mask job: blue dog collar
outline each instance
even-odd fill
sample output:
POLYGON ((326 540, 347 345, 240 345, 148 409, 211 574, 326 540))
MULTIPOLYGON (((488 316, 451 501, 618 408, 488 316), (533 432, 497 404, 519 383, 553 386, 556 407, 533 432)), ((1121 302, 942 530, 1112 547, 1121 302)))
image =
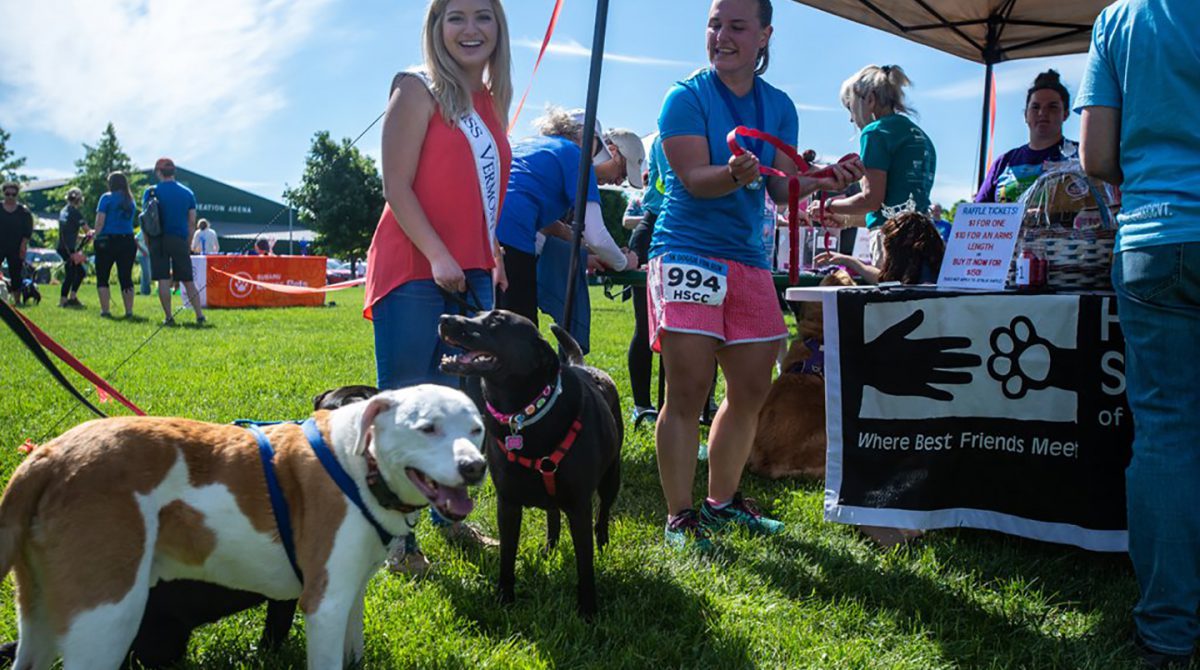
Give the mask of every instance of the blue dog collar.
POLYGON ((263 466, 271 507, 285 552, 297 579, 303 584, 304 578, 297 561, 293 532, 290 520, 290 510, 281 488, 273 463, 274 451, 268 438, 258 425, 252 422, 237 422, 237 424, 247 429, 256 439, 263 466))
POLYGON ((328 474, 339 488, 359 510, 376 531, 385 548, 394 536, 381 525, 365 504, 353 480, 337 461, 336 457, 327 445, 314 419, 310 418, 303 422, 302 427, 311 447, 328 474))

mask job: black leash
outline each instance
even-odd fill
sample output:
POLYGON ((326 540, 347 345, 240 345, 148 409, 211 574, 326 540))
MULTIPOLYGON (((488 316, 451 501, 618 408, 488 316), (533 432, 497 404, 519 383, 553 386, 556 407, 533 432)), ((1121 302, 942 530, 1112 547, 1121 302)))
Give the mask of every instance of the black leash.
POLYGON ((465 316, 470 316, 485 311, 478 296, 468 282, 466 292, 453 293, 445 289, 439 285, 438 288, 445 298, 459 306, 465 316))
POLYGON ((103 418, 108 416, 93 404, 66 378, 49 357, 40 343, 21 318, 6 301, 0 299, 0 317, 18 337, 61 386, 69 392, 82 404, 99 417, 103 418))

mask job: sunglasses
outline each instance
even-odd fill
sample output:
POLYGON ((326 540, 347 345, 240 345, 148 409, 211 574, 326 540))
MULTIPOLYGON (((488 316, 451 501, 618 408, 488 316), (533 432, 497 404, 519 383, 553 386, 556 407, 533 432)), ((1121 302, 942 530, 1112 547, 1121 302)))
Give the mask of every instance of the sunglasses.
POLYGON ((6 190, 3 192, 5 197, 15 197, 18 195, 18 191, 12 190, 6 190))

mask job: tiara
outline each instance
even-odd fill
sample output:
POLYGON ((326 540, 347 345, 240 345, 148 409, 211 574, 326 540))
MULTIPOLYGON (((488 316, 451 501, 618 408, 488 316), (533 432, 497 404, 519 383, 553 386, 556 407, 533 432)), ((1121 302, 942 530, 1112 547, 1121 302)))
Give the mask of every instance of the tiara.
POLYGON ((918 212, 918 207, 911 193, 906 201, 896 206, 884 206, 880 208, 885 220, 889 220, 905 214, 918 212))

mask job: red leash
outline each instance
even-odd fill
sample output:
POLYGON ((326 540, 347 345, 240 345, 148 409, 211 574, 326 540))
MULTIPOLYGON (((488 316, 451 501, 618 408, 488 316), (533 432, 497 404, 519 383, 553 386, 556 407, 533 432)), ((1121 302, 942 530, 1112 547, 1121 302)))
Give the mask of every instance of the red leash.
POLYGON ((556 28, 557 23, 563 6, 564 0, 557 0, 552 12, 544 38, 537 58, 531 74, 531 78, 509 123, 508 131, 511 135, 521 113, 544 55, 548 47, 556 28))
MULTIPOLYGON (((811 165, 791 146, 774 136, 759 130, 739 125, 727 135, 728 145, 734 156, 740 156, 748 151, 738 142, 738 136, 745 136, 765 141, 792 160, 798 170, 797 175, 789 175, 777 169, 760 164, 759 171, 762 175, 786 178, 788 185, 789 264, 789 281, 793 286, 799 281, 799 175, 819 179, 833 176, 832 165, 812 172, 811 165)), ((859 158, 857 154, 850 153, 838 160, 839 165, 859 158)), ((825 196, 818 198, 821 219, 824 220, 825 196)), ((825 233, 826 250, 832 248, 831 241, 832 236, 827 227, 825 233)))
POLYGON ((116 400, 125 406, 138 416, 146 416, 145 412, 129 400, 110 384, 90 369, 38 327, 21 312, 13 310, 29 331, 40 344, 81 375, 96 386, 98 395, 105 394, 116 400))

